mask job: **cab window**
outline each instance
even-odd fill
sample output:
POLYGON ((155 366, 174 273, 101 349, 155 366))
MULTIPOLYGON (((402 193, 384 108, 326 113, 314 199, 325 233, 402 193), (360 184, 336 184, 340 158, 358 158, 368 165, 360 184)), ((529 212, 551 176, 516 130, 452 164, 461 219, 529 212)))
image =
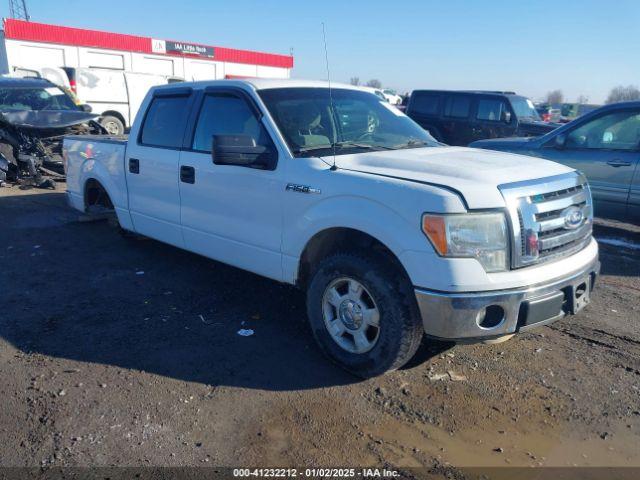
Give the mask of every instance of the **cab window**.
POLYGON ((448 117, 459 118, 467 118, 469 114, 471 103, 471 98, 467 96, 461 96, 455 95, 447 98, 445 102, 444 115, 448 117))
POLYGON ((189 96, 185 95, 183 96, 165 96, 155 97, 152 101, 146 114, 140 137, 140 143, 144 145, 158 147, 179 149, 182 145, 187 116, 189 111, 188 106, 189 96))
POLYGON ((637 150, 640 145, 640 111, 636 110, 629 110, 627 111, 615 112, 601 116, 588 122, 569 133, 567 137, 566 146, 575 148, 592 149, 637 150))
POLYGON ((214 135, 244 135, 250 137, 258 145, 269 146, 273 145, 269 136, 261 122, 247 103, 245 99, 230 93, 217 93, 208 95, 204 98, 196 126, 192 143, 192 150, 209 153, 212 151, 212 140, 214 135))
POLYGON ((506 113, 506 105, 504 101, 497 99, 480 99, 478 102, 478 106, 476 118, 479 120, 500 122, 504 117, 506 113))

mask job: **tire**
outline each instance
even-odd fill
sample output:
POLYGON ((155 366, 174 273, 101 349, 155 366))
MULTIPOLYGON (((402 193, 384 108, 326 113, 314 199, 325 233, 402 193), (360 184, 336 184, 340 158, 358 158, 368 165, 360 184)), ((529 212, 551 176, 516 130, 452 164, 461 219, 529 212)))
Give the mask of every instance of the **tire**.
POLYGON ((99 123, 107 130, 110 135, 123 135, 125 130, 123 122, 117 117, 111 115, 107 115, 100 118, 99 123))
POLYGON ((388 261, 382 258, 354 253, 338 253, 321 261, 314 273, 307 291, 307 312, 312 332, 322 351, 333 361, 346 370, 361 378, 370 378, 401 367, 413 357, 421 341, 424 331, 411 285, 402 273, 388 261), (356 308, 349 309, 349 302, 341 299, 351 294, 351 279, 362 286, 361 303, 365 304, 361 312, 373 305, 378 312, 378 329, 371 327, 366 331, 366 340, 374 344, 369 350, 353 351, 358 348, 355 333, 360 336, 353 323, 347 328, 341 320, 343 312, 348 316, 348 311, 355 312, 356 308), (341 301, 339 309, 327 301, 330 297, 334 303, 341 301), (338 295, 344 293, 344 297, 331 296, 332 287, 338 295), (327 317, 337 317, 334 321, 327 321, 327 317), (329 325, 338 332, 330 333, 329 325), (339 328, 346 329, 340 337, 339 328), (346 280, 349 286, 341 285, 346 280))

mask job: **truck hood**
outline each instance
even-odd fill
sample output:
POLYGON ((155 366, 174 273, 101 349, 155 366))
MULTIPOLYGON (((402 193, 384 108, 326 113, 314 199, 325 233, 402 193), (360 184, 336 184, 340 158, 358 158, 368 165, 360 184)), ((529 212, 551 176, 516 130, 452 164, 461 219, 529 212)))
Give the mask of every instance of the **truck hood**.
MULTIPOLYGON (((343 155, 336 157, 337 168, 439 186, 458 192, 464 199, 470 209, 500 208, 505 206, 504 200, 498 188, 500 185, 543 178, 567 173, 574 170, 558 163, 532 157, 492 151, 459 147, 430 147, 343 155)), ((325 161, 332 162, 332 158, 326 156, 325 161)))
POLYGON ((38 111, 26 110, 19 110, 17 111, 8 111, 0 112, 2 120, 17 127, 39 129, 55 129, 66 128, 75 125, 85 123, 98 117, 98 115, 81 111, 51 110, 42 110, 38 111))

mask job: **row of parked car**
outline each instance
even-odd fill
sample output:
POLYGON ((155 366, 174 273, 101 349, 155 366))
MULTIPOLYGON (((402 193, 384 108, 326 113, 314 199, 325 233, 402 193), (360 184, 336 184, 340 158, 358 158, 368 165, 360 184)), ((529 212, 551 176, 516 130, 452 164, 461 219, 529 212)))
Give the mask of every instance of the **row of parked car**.
POLYGON ((622 220, 638 220, 640 216, 640 102, 630 102, 608 105, 591 111, 566 124, 543 122, 530 99, 512 92, 416 90, 412 93, 406 109, 406 114, 428 131, 437 140, 445 144, 503 151, 539 157, 565 164, 585 173, 591 185, 597 215, 622 220))

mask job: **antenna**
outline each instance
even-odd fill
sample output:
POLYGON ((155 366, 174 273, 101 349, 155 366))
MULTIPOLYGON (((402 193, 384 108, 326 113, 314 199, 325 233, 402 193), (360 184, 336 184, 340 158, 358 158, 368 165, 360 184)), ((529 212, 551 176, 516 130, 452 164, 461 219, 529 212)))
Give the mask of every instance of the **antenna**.
MULTIPOLYGON (((328 86, 330 103, 330 108, 332 117, 335 118, 334 112, 335 112, 333 103, 331 83, 330 74, 327 44, 326 37, 325 24, 326 23, 322 22, 322 28, 324 44, 327 75, 328 86)), ((331 166, 331 170, 336 170, 336 146, 335 144, 337 139, 334 138, 332 142, 333 146, 333 165, 331 166)))
POLYGON ((10 14, 11 18, 29 21, 30 17, 28 13, 26 4, 26 0, 9 0, 9 4, 10 14))

